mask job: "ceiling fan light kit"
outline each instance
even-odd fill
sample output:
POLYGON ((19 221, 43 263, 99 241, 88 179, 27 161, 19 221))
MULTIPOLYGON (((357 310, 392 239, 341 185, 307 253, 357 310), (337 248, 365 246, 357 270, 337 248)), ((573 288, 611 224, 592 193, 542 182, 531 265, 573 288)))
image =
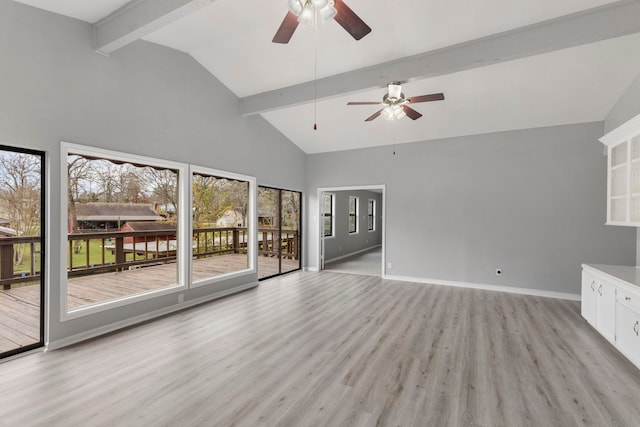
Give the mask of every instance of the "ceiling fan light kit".
POLYGON ((315 23, 315 11, 318 11, 321 22, 327 22, 333 19, 349 33, 355 40, 359 40, 371 32, 371 28, 354 12, 345 4, 343 0, 288 0, 288 12, 277 31, 272 41, 275 43, 285 44, 289 42, 299 23, 303 23, 313 26, 315 23))
POLYGON ((395 120, 400 119, 406 116, 406 114, 403 109, 402 106, 395 104, 397 105, 392 105, 385 108, 383 110, 381 114, 383 117, 389 120, 395 120))
POLYGON ((298 21, 304 24, 313 25, 314 23, 313 17, 314 13, 314 8, 318 11, 322 22, 328 22, 336 16, 337 12, 334 6, 336 2, 333 0, 289 0, 288 2, 289 10, 298 17, 298 21))

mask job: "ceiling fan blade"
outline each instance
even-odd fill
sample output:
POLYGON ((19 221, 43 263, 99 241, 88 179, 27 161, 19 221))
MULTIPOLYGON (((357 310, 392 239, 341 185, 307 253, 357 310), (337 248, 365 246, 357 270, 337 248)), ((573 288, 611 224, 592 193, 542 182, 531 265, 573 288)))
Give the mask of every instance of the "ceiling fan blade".
POLYGON ((443 93, 437 93, 435 94, 425 95, 413 97, 408 98, 407 100, 409 103, 413 103, 426 102, 443 100, 445 99, 443 93))
POLYGON ((347 105, 379 105, 382 103, 380 102, 348 102, 347 105))
POLYGON ((403 110, 407 116, 413 120, 415 120, 423 116, 422 115, 422 114, 417 111, 406 105, 403 105, 403 110))
POLYGON ((289 11, 282 22, 275 35, 272 41, 274 43, 278 43, 285 44, 289 42, 299 23, 296 15, 289 11))
POLYGON ((334 6, 337 12, 334 20, 346 30, 354 39, 359 40, 371 32, 371 28, 341 0, 335 0, 335 4, 334 6))
POLYGON ((366 119, 364 120, 367 121, 371 121, 375 119, 376 118, 381 115, 381 114, 384 109, 381 109, 366 119))

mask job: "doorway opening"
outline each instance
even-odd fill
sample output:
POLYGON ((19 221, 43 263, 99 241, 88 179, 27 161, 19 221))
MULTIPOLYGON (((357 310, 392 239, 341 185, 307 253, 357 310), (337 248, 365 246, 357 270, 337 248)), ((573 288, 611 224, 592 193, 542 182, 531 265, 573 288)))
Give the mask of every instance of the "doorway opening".
POLYGON ((319 212, 319 257, 318 262, 319 270, 384 277, 385 273, 385 185, 369 185, 363 186, 318 188, 319 212))

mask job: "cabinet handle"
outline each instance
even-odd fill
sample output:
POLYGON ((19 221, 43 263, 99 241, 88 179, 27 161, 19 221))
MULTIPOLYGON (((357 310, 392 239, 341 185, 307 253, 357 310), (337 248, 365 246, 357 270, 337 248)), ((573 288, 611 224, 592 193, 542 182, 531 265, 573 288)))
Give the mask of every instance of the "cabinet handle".
POLYGON ((640 321, 636 321, 633 329, 637 337, 640 333, 639 327, 640 321))
POLYGON ((595 280, 593 280, 591 284, 591 287, 592 291, 595 291, 595 280))
POLYGON ((631 297, 626 296, 625 299, 626 301, 630 301, 631 299, 631 297))
POLYGON ((598 288, 598 293, 601 297, 603 295, 602 292, 602 284, 600 284, 600 286, 598 288))

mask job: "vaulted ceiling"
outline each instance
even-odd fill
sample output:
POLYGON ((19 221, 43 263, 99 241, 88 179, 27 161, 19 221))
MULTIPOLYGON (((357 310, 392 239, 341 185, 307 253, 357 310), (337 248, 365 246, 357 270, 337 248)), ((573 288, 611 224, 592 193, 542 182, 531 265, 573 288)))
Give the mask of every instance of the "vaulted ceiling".
POLYGON ((241 99, 243 116, 260 114, 307 154, 510 130, 603 120, 619 98, 640 73, 640 0, 537 0, 460 0, 456 2, 440 0, 404 0, 388 1, 344 0, 372 28, 372 32, 357 42, 334 21, 311 26, 299 25, 289 44, 277 44, 270 42, 287 11, 287 0, 15 0, 36 7, 95 24, 96 50, 109 54, 135 40, 142 39, 188 53, 241 99), (407 97, 443 91, 446 100, 412 106, 424 116, 415 122, 409 119, 363 121, 377 110, 377 106, 346 106, 347 101, 379 101, 386 92, 386 83, 400 80, 407 97))

